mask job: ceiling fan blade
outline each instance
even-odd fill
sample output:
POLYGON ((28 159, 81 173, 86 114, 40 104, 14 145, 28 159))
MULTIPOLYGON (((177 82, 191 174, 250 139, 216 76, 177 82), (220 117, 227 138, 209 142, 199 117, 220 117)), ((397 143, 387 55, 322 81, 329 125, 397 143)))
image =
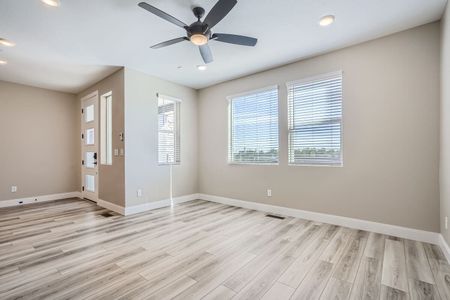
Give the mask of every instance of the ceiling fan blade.
POLYGON ((204 62, 205 62, 205 64, 211 63, 213 60, 212 52, 211 52, 210 48, 206 43, 205 45, 199 46, 199 49, 204 62))
POLYGON ((210 29, 213 27, 223 19, 231 10, 237 3, 237 0, 219 0, 211 10, 208 14, 204 20, 204 23, 208 25, 208 29, 210 29))
POLYGON ((231 34, 215 33, 211 38, 217 41, 228 43, 239 45, 248 46, 254 46, 256 45, 258 40, 255 38, 244 36, 231 34))
POLYGON ((179 37, 181 38, 177 38, 163 42, 159 43, 150 47, 153 49, 157 49, 168 46, 187 40, 189 39, 186 37, 179 37))
POLYGON ((140 7, 154 14, 159 17, 176 25, 183 28, 187 27, 188 25, 179 20, 172 16, 147 3, 145 2, 141 2, 137 5, 140 7))

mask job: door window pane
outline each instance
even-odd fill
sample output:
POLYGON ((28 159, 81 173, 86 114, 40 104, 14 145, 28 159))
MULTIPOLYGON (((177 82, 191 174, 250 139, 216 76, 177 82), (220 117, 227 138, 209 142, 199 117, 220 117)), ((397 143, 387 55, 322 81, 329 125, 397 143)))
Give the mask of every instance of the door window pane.
POLYGON ((86 107, 85 108, 85 121, 86 123, 90 122, 94 120, 94 105, 92 105, 94 104, 90 105, 86 107))
POLYGON ((85 167, 88 168, 95 168, 96 166, 96 157, 95 152, 86 152, 85 155, 85 167))
POLYGON ((95 192, 95 176, 91 175, 85 175, 85 190, 91 192, 95 192))
POLYGON ((95 143, 95 137, 94 128, 91 128, 86 130, 86 145, 94 145, 95 143))

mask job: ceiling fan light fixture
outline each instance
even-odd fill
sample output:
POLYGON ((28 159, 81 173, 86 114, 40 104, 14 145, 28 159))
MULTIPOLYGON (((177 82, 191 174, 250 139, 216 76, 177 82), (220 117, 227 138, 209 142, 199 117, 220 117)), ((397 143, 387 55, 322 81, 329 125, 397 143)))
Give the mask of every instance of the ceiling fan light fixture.
POLYGON ((320 26, 325 27, 330 25, 335 22, 335 16, 333 15, 327 15, 323 17, 322 17, 319 22, 320 26))
POLYGON ((201 34, 194 34, 190 37, 190 41, 195 45, 200 46, 207 44, 208 40, 208 39, 205 35, 201 34))
POLYGON ((199 48, 200 54, 205 64, 211 63, 214 60, 212 52, 209 46, 209 40, 214 41, 237 45, 254 47, 257 43, 257 39, 251 37, 233 34, 219 33, 212 34, 212 29, 228 15, 233 8, 238 2, 238 0, 218 0, 203 20, 205 10, 198 6, 191 9, 198 20, 189 25, 179 20, 173 16, 145 2, 138 3, 138 6, 156 16, 185 30, 187 35, 185 36, 161 42, 150 47, 153 49, 158 49, 179 43, 189 41, 199 48))
POLYGON ((0 38, 0 45, 7 46, 7 47, 11 47, 15 46, 15 43, 6 39, 0 38))
POLYGON ((60 5, 60 1, 58 0, 40 0, 44 3, 50 6, 55 7, 59 7, 60 5))

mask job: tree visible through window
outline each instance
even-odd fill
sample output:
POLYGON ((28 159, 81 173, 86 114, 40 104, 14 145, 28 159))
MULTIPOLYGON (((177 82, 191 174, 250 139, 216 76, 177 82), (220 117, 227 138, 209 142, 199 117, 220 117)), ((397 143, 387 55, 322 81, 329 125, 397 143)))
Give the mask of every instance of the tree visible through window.
POLYGON ((234 97, 230 97, 229 109, 230 119, 229 155, 228 159, 230 163, 270 164, 278 163, 278 87, 271 87, 266 89, 234 97))

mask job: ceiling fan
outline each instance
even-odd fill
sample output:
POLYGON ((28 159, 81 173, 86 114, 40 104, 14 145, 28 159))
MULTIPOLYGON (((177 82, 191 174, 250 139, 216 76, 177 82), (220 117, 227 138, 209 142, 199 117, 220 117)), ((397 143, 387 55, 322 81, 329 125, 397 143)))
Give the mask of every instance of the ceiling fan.
POLYGON ((194 45, 198 46, 204 62, 207 64, 213 61, 212 53, 208 44, 210 40, 239 45, 248 46, 255 46, 257 42, 256 38, 239 35, 220 33, 214 33, 210 30, 216 25, 228 14, 237 3, 237 0, 219 0, 202 22, 201 19, 205 14, 205 10, 201 7, 193 7, 193 13, 198 20, 190 25, 189 25, 145 2, 140 2, 138 6, 154 14, 159 17, 176 25, 186 30, 187 34, 186 36, 173 39, 151 46, 151 48, 156 49, 164 47, 185 41, 191 41, 194 45))

